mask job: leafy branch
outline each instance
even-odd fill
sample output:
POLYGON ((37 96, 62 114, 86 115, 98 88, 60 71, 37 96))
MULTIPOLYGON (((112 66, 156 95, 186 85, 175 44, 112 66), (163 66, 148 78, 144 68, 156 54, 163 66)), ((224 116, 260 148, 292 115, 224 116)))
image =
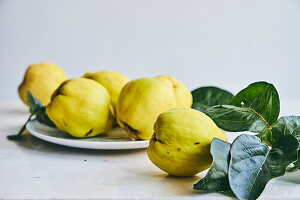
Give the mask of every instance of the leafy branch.
POLYGON ((28 91, 27 94, 27 98, 30 109, 30 113, 31 113, 29 117, 23 126, 18 133, 19 134, 14 135, 10 135, 6 137, 10 140, 18 140, 24 131, 25 131, 27 123, 33 120, 33 119, 37 119, 39 122, 47 125, 53 127, 55 127, 54 123, 51 121, 46 113, 46 107, 42 105, 40 101, 32 95, 30 91, 28 91))
POLYGON ((230 93, 228 91, 211 87, 203 87, 192 91, 193 97, 193 103, 192 107, 210 116, 221 129, 232 132, 249 131, 258 133, 268 127, 277 120, 280 110, 280 105, 279 96, 276 89, 272 84, 265 82, 258 82, 251 84, 234 96, 230 93), (231 98, 228 97, 231 94, 231 98), (199 105, 203 105, 200 108, 199 105))
POLYGON ((262 192, 268 181, 284 174, 287 166, 292 163, 300 170, 300 152, 299 148, 300 134, 300 116, 285 116, 278 119, 280 108, 279 96, 276 89, 272 84, 265 82, 255 82, 244 89, 234 96, 232 94, 232 100, 228 102, 228 98, 222 100, 223 96, 228 95, 228 91, 214 88, 215 92, 213 96, 210 87, 199 88, 192 92, 194 99, 192 107, 210 116, 213 120, 221 129, 232 132, 250 131, 258 134, 254 136, 244 134, 239 136, 232 144, 222 142, 215 138, 211 144, 211 154, 213 155, 214 161, 206 176, 194 185, 194 189, 212 191, 225 191, 231 189, 238 198, 243 199, 256 199, 262 192), (212 102, 216 103, 215 106, 212 102))
POLYGON ((297 155, 299 148, 299 141, 294 136, 290 134, 283 136, 271 147, 267 143, 261 142, 260 138, 252 135, 242 134, 235 139, 232 144, 214 138, 211 144, 211 153, 213 157, 213 163, 206 176, 194 185, 194 190, 219 191, 226 191, 231 189, 238 199, 257 199, 263 191, 269 180, 284 175, 287 166, 297 160, 297 155))

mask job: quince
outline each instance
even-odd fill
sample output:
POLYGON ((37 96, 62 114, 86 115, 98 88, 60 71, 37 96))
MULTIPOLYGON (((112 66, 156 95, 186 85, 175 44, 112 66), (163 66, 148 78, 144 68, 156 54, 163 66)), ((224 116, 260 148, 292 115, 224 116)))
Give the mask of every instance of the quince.
POLYGON ((192 97, 191 93, 187 87, 181 82, 177 80, 172 76, 164 75, 159 75, 161 76, 157 76, 156 79, 166 79, 170 81, 171 81, 172 84, 174 89, 174 93, 176 101, 176 107, 181 108, 189 108, 191 107, 192 97))
POLYGON ((96 81, 106 88, 110 96, 113 106, 115 107, 119 96, 122 89, 127 82, 129 82, 129 79, 124 75, 120 73, 111 71, 101 71, 94 73, 88 72, 82 77, 87 78, 88 78, 96 81))
POLYGON ((27 98, 27 92, 30 91, 43 105, 47 105, 50 101, 51 97, 51 95, 56 88, 64 81, 68 78, 67 77, 64 71, 58 66, 54 64, 50 63, 38 63, 29 66, 24 76, 23 82, 19 85, 18 92, 20 97, 23 102, 28 105, 27 98))
POLYGON ((174 108, 190 108, 192 103, 192 95, 184 85, 171 76, 162 76, 154 78, 142 78, 131 81, 124 86, 120 94, 116 108, 116 117, 120 126, 126 130, 130 137, 137 139, 150 139, 153 132, 153 126, 158 115, 167 110, 174 108))
POLYGON ((54 124, 61 130, 70 134, 75 137, 90 137, 104 133, 110 130, 112 126, 114 117, 113 116, 113 110, 108 92, 104 87, 96 82, 96 81, 84 78, 77 78, 73 79, 70 79, 64 82, 56 89, 51 98, 51 102, 46 106, 46 113, 54 124))
POLYGON ((227 141, 227 137, 216 125, 211 118, 199 111, 192 109, 172 109, 159 115, 154 126, 154 133, 150 141, 147 151, 149 159, 159 168, 172 175, 179 176, 192 176, 209 168, 212 162, 212 158, 210 152, 210 145, 214 137, 222 140, 227 141))

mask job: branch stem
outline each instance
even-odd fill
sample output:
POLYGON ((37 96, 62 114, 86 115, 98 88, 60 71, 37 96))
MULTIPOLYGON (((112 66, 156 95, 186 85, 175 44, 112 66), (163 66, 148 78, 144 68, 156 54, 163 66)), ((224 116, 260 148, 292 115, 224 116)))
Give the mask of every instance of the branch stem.
POLYGON ((32 117, 37 113, 35 112, 33 112, 29 117, 23 126, 18 133, 18 134, 13 135, 9 135, 8 134, 7 139, 12 140, 18 140, 23 132, 25 131, 27 123, 30 121, 31 121, 32 117))

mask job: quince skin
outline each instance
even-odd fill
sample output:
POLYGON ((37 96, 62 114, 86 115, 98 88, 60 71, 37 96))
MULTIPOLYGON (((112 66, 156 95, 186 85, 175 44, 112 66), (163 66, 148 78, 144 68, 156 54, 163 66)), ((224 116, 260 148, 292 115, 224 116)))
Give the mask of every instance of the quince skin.
POLYGON ((113 106, 115 107, 119 96, 122 89, 127 82, 129 82, 129 79, 124 75, 120 73, 111 71, 101 71, 94 73, 88 72, 82 77, 87 78, 88 78, 96 81, 106 88, 110 96, 113 106))
POLYGON ((173 77, 169 76, 162 76, 154 78, 142 78, 131 81, 125 85, 120 94, 116 108, 116 117, 120 126, 125 129, 130 136, 136 139, 150 139, 152 135, 154 123, 159 114, 172 108, 190 108, 192 103, 192 95, 184 85, 173 77))
POLYGON ((149 158, 157 167, 170 174, 177 176, 192 176, 211 167, 212 159, 210 152, 210 145, 214 137, 222 140, 227 141, 227 137, 216 125, 211 118, 199 111, 192 109, 172 109, 159 115, 154 126, 154 133, 150 141, 147 152, 149 158))
POLYGON ((46 108, 46 113, 54 124, 61 130, 70 134, 75 137, 90 137, 104 133, 110 130, 112 126, 114 117, 113 116, 113 110, 108 92, 103 86, 92 80, 84 78, 76 78, 74 79, 70 79, 62 83, 56 90, 51 97, 51 101, 46 108))
POLYGON ((68 78, 67 77, 64 71, 58 66, 54 64, 50 63, 38 63, 29 66, 24 76, 23 82, 19 85, 18 92, 20 97, 23 102, 28 105, 27 98, 27 92, 30 91, 43 105, 47 105, 50 101, 51 97, 51 95, 56 88, 64 81, 68 78))
POLYGON ((173 87, 174 89, 174 93, 176 100, 176 107, 181 108, 189 108, 191 107, 192 97, 191 93, 187 87, 181 82, 177 80, 172 76, 164 75, 159 75, 161 76, 157 76, 156 79, 166 79, 172 82, 173 87))

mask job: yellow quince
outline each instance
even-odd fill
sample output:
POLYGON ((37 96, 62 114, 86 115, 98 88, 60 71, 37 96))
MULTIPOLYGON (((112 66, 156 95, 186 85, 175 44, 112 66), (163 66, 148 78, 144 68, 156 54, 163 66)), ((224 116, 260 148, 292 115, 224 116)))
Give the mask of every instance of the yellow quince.
POLYGON ((169 76, 161 76, 154 78, 143 78, 134 80, 127 83, 123 88, 120 94, 116 108, 116 117, 119 124, 122 128, 124 128, 131 137, 137 139, 150 139, 152 135, 154 123, 159 114, 172 108, 190 108, 192 103, 192 95, 184 85, 173 77, 169 76))
POLYGON ((172 84, 174 89, 174 93, 176 100, 176 107, 181 108, 190 108, 192 103, 192 97, 191 93, 187 87, 181 82, 176 79, 172 76, 166 75, 159 75, 161 76, 157 76, 156 79, 166 79, 170 81, 171 81, 172 84))
POLYGON ((21 99, 24 103, 28 105, 27 98, 27 92, 30 91, 43 105, 47 105, 50 101, 51 95, 55 89, 57 89, 60 84, 67 79, 65 72, 58 66, 52 63, 38 63, 29 66, 24 76, 23 82, 19 85, 18 90, 19 95, 21 99))
POLYGON ((108 92, 104 87, 96 82, 96 81, 84 78, 76 78, 74 79, 70 79, 64 82, 56 89, 51 98, 51 102, 46 106, 46 113, 54 124, 61 130, 70 134, 75 137, 90 137, 104 133, 108 131, 112 128, 113 120, 113 110, 108 92))
POLYGON ((149 159, 158 167, 162 170, 170 174, 177 176, 192 176, 211 167, 212 159, 210 152, 210 145, 214 137, 222 140, 227 141, 227 137, 222 130, 218 128, 211 118, 199 111, 189 108, 187 109, 172 109, 161 114, 160 114, 155 123, 154 128, 154 133, 150 141, 147 151, 149 159))
POLYGON ((115 107, 119 96, 122 89, 127 82, 129 82, 129 79, 124 75, 120 73, 111 71, 108 71, 104 70, 106 71, 101 71, 94 73, 88 72, 82 77, 94 80, 101 84, 102 86, 106 88, 110 96, 112 104, 115 107))

